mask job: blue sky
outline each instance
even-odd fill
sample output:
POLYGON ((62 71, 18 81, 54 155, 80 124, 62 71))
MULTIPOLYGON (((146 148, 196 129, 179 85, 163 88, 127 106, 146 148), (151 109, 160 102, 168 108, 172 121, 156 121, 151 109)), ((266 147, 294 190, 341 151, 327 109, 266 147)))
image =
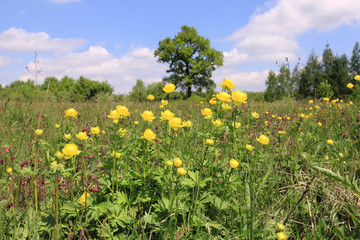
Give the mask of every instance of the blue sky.
POLYGON ((231 78, 237 86, 236 90, 249 91, 261 91, 265 89, 265 80, 270 69, 279 70, 275 62, 282 63, 288 57, 291 65, 295 65, 299 56, 302 60, 299 64, 304 65, 310 52, 313 48, 317 54, 321 55, 327 41, 335 54, 346 54, 350 58, 355 41, 360 41, 360 5, 358 0, 276 0, 272 1, 256 0, 229 0, 225 1, 205 0, 162 1, 72 0, 1 0, 0 5, 0 83, 4 85, 18 79, 25 80, 34 78, 24 67, 33 68, 32 61, 36 50, 42 70, 39 79, 40 84, 46 76, 54 76, 60 79, 66 75, 77 79, 80 75, 95 80, 107 80, 114 88, 116 93, 128 93, 138 78, 147 83, 160 81, 166 74, 167 64, 158 63, 152 52, 158 47, 158 42, 166 37, 174 37, 184 25, 195 27, 200 35, 210 39, 212 47, 224 53, 224 66, 213 72, 213 79, 217 84, 221 83, 223 78, 231 78))

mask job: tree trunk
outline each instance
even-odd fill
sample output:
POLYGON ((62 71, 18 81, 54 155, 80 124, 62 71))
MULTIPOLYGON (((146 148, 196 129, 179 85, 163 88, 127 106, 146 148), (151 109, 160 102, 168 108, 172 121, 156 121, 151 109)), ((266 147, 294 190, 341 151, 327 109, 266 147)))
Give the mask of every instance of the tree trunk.
POLYGON ((187 97, 190 98, 192 94, 191 87, 191 85, 190 85, 188 86, 187 87, 187 97))

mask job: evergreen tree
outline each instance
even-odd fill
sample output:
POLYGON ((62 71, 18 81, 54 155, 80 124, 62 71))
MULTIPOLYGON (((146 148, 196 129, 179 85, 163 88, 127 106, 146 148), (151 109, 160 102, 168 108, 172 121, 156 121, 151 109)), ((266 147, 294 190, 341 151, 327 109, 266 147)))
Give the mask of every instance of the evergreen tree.
POLYGON ((360 74, 360 49, 359 42, 356 42, 353 49, 351 58, 350 63, 350 71, 352 76, 354 77, 355 75, 360 74))

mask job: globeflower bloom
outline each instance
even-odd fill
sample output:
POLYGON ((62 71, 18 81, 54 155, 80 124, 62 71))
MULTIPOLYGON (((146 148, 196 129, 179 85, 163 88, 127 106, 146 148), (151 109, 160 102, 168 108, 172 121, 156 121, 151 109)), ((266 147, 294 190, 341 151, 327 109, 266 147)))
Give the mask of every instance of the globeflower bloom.
POLYGON ((166 100, 161 100, 161 104, 164 106, 168 105, 168 101, 166 100))
POLYGON ((180 118, 173 118, 169 120, 169 124, 174 130, 178 130, 178 129, 181 125, 182 119, 180 118))
POLYGON ((76 137, 81 140, 87 140, 88 138, 87 133, 85 132, 78 132, 80 133, 76 134, 76 137))
POLYGON ((154 113, 153 115, 152 111, 144 111, 141 115, 144 120, 147 121, 152 122, 155 118, 154 113))
POLYGON ((210 104, 213 105, 217 103, 216 98, 211 98, 209 101, 210 104))
POLYGON ((255 112, 253 112, 251 113, 253 118, 258 119, 259 118, 259 114, 255 112))
POLYGON ((42 129, 36 129, 35 132, 35 134, 39 136, 42 135, 43 131, 42 129))
POLYGON ((153 141, 156 137, 156 134, 150 129, 146 129, 143 135, 144 138, 149 141, 153 141))
POLYGON ((177 169, 177 172, 178 174, 184 176, 182 175, 186 175, 187 171, 183 168, 181 167, 177 169))
POLYGON ((127 131, 126 129, 121 128, 118 130, 118 134, 122 136, 126 135, 127 131))
POLYGON ((220 85, 221 87, 227 90, 231 90, 235 88, 233 81, 230 79, 223 79, 222 85, 221 83, 220 85))
POLYGON ((230 162, 230 167, 233 168, 237 168, 239 166, 239 162, 237 160, 233 159, 231 159, 230 162))
POLYGON ((64 154, 59 151, 58 150, 55 154, 55 157, 58 159, 62 159, 64 156, 64 154))
POLYGON ((74 108, 70 108, 70 109, 64 111, 65 113, 65 117, 70 117, 77 118, 78 113, 74 108))
POLYGON ((354 78, 355 80, 360 81, 360 75, 356 75, 354 78))
POLYGON ((119 119, 120 118, 120 114, 115 110, 111 110, 109 115, 107 115, 107 117, 114 120, 115 119, 119 119))
POLYGON ((329 102, 329 98, 324 97, 323 100, 323 101, 328 102, 329 102))
POLYGON ((176 167, 180 167, 182 164, 182 160, 179 158, 175 158, 174 160, 174 164, 176 167))
POLYGON ((166 93, 170 93, 175 91, 176 86, 174 84, 170 83, 171 84, 167 84, 163 87, 163 91, 166 93))
POLYGON ((347 88, 353 89, 354 85, 352 83, 348 83, 347 86, 347 88))
POLYGON ((71 134, 70 133, 68 134, 64 134, 65 139, 69 140, 70 138, 71 140, 71 134))
POLYGON ((214 140, 212 139, 206 139, 205 143, 206 141, 206 144, 210 145, 214 145, 214 140))
POLYGON ((185 121, 182 123, 182 127, 191 127, 192 125, 192 123, 189 119, 188 121, 185 121))
POLYGON ((212 117, 212 113, 211 109, 207 108, 205 108, 201 110, 201 114, 204 116, 205 116, 206 119, 210 119, 212 117))
POLYGON ((231 99, 230 95, 226 92, 221 92, 217 94, 216 97, 218 99, 223 102, 230 102, 231 100, 231 99))
POLYGON ((85 207, 87 205, 88 207, 90 204, 89 205, 90 195, 88 191, 85 196, 85 191, 80 198, 79 197, 78 201, 81 205, 85 207), (85 204, 86 201, 86 205, 85 204))
POLYGON ((76 146, 74 143, 69 143, 71 144, 66 144, 62 150, 63 154, 65 155, 65 159, 68 159, 74 156, 75 155, 77 155, 82 151, 78 150, 77 144, 76 146))
POLYGON ((51 161, 51 166, 49 167, 54 168, 57 166, 57 161, 53 161, 52 163, 51 161))
POLYGON ((10 167, 5 170, 9 173, 13 173, 11 172, 13 171, 11 167, 10 167))
POLYGON ((264 135, 260 135, 258 139, 257 137, 257 141, 261 143, 262 144, 267 145, 269 142, 269 138, 268 137, 264 135))
POLYGON ((246 149, 249 151, 253 151, 254 147, 252 145, 246 144, 246 149))
POLYGON ((213 121, 213 124, 218 127, 224 126, 222 125, 224 124, 220 119, 216 119, 218 120, 213 121))
POLYGON ((60 124, 55 124, 55 128, 59 128, 60 126, 60 124))
POLYGON ((155 99, 154 96, 155 95, 149 95, 148 94, 147 99, 151 101, 155 99))
POLYGON ((100 133, 100 130, 99 126, 95 126, 97 127, 91 127, 91 131, 90 129, 91 134, 94 134, 95 135, 100 133))
POLYGON ((174 112, 173 114, 170 110, 166 110, 163 112, 161 112, 161 115, 163 116, 159 117, 163 120, 171 120, 174 116, 174 112))
POLYGON ((120 105, 119 104, 116 108, 116 111, 120 117, 126 117, 130 115, 130 112, 129 112, 127 107, 120 105))
POLYGON ((241 127, 241 123, 237 122, 232 122, 232 127, 236 128, 236 129, 240 127, 241 127))
POLYGON ((239 90, 235 91, 233 91, 231 97, 234 102, 235 105, 237 106, 243 103, 246 103, 247 98, 247 94, 242 92, 239 90))
POLYGON ((334 144, 333 140, 329 139, 328 141, 327 139, 327 144, 331 145, 335 145, 334 144))
POLYGON ((313 104, 313 100, 309 100, 309 104, 313 104))

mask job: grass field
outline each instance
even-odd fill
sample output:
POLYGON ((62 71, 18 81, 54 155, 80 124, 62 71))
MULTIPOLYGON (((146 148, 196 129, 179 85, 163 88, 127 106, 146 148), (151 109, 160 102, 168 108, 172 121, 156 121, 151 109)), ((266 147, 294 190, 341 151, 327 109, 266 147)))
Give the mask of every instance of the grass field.
POLYGON ((235 102, 225 90, 209 102, 170 101, 135 103, 46 103, 41 115, 42 103, 31 103, 7 101, 1 102, 0 163, 0 239, 286 239, 360 239, 359 189, 357 184, 359 176, 360 122, 359 105, 348 101, 323 99, 303 102, 291 100, 272 103, 253 103, 235 102))

